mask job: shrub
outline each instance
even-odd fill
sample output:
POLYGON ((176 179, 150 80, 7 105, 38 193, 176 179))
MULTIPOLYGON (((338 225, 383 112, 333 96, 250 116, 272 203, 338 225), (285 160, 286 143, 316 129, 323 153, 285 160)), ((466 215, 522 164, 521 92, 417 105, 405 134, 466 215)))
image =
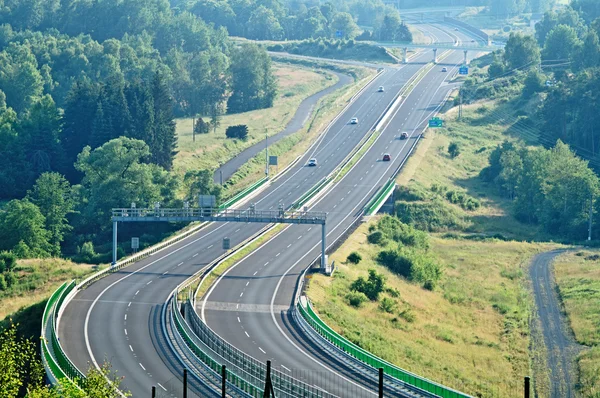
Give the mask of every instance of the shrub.
POLYGON ((399 312, 399 316, 403 318, 406 321, 410 323, 414 322, 416 319, 416 317, 413 311, 409 308, 407 308, 399 312))
POLYGON ((243 140, 247 139, 248 133, 248 129, 247 125, 233 125, 235 126, 231 126, 227 127, 226 132, 226 137, 229 138, 234 138, 238 139, 243 140))
POLYGON ((381 264, 385 266, 393 272, 404 277, 411 281, 427 284, 427 290, 433 290, 443 274, 443 269, 441 265, 437 263, 434 259, 424 254, 414 252, 407 250, 384 250, 379 253, 376 260, 381 264))
POLYGON ((17 258, 14 253, 13 253, 9 251, 2 251, 4 252, 0 252, 0 273, 12 271, 15 267, 17 263, 17 258))
POLYGON ((397 305, 396 301, 392 299, 385 297, 381 302, 379 306, 379 309, 383 311, 388 313, 392 313, 395 312, 397 305))
POLYGON ((457 142, 451 142, 448 147, 448 153, 452 159, 453 159, 459 156, 460 154, 460 148, 457 142))
POLYGON ((395 207, 397 217, 404 223, 409 224, 420 230, 433 231, 443 231, 449 229, 460 230, 466 228, 466 223, 462 216, 453 208, 438 199, 435 199, 429 202, 414 202, 412 203, 400 201, 396 202, 395 207))
POLYGON ((374 232, 370 233, 367 237, 368 242, 372 244, 380 244, 383 242, 384 238, 383 232, 375 230, 374 232))
POLYGON ((194 129, 194 133, 197 134, 208 134, 210 130, 210 128, 209 124, 205 122, 202 118, 198 118, 195 123, 194 129))
POLYGON ((8 285, 5 279, 4 274, 0 274, 0 291, 5 291, 8 289, 8 285))
POLYGON ((429 245, 429 238, 426 232, 420 231, 409 225, 405 224, 396 218, 386 215, 379 220, 377 227, 383 234, 386 239, 390 239, 408 246, 417 247, 425 249, 428 249, 429 245))
POLYGON ((17 278, 14 272, 8 272, 4 274, 6 282, 6 283, 9 288, 16 285, 17 281, 17 278))
POLYGON ((362 304, 368 300, 368 298, 364 293, 356 291, 350 291, 346 296, 346 298, 351 306, 358 308, 362 306, 362 304))
POLYGON ((372 301, 377 301, 380 293, 384 290, 385 286, 385 279, 383 275, 377 273, 374 269, 370 269, 368 279, 366 280, 362 277, 360 277, 352 283, 350 288, 351 290, 363 293, 372 301))
POLYGON ((400 297, 400 293, 398 289, 391 287, 389 287, 385 289, 385 292, 389 294, 391 297, 396 298, 400 297))
POLYGON ((358 252, 354 251, 350 253, 347 258, 347 261, 354 264, 358 264, 362 259, 362 257, 358 252))
POLYGON ((385 266, 393 272, 402 276, 408 279, 410 278, 413 265, 412 259, 397 250, 384 250, 379 253, 376 260, 381 264, 385 266))

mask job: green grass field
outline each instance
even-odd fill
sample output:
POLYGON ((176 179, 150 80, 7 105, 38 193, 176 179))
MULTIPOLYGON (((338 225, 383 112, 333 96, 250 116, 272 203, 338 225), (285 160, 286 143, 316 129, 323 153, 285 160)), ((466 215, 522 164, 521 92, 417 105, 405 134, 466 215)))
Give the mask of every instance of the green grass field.
POLYGON ((578 357, 579 379, 579 393, 585 397, 600 397, 600 251, 583 250, 569 252, 561 255, 555 262, 554 272, 563 304, 576 340, 585 347, 578 357))
POLYGON ((489 105, 481 110, 481 105, 465 106, 463 121, 456 121, 456 110, 452 109, 441 116, 445 121, 446 128, 427 131, 423 139, 397 179, 399 185, 416 194, 431 195, 431 187, 436 184, 466 194, 482 203, 478 209, 467 211, 455 204, 444 203, 461 221, 459 228, 446 228, 431 234, 431 254, 445 269, 443 277, 435 291, 429 291, 394 274, 374 260, 380 248, 366 242, 368 224, 360 227, 331 257, 339 267, 332 279, 318 274, 311 279, 308 294, 320 314, 329 325, 359 345, 408 370, 476 396, 510 397, 522 394, 522 376, 535 374, 539 385, 537 390, 542 396, 547 376, 535 357, 543 349, 531 338, 529 320, 533 310, 533 299, 529 291, 527 268, 530 260, 536 253, 558 247, 551 243, 542 243, 548 238, 536 227, 521 224, 510 215, 510 201, 498 195, 494 186, 484 183, 477 175, 487 165, 490 151, 508 137, 503 133, 508 126, 499 123, 488 125, 480 122, 493 108, 489 105), (398 299, 387 293, 383 296, 396 301, 396 308, 392 313, 382 312, 378 302, 368 302, 358 309, 349 305, 346 296, 351 282, 359 276, 365 276, 370 267, 387 276, 387 285, 400 293, 398 299), (358 265, 347 263, 346 258, 351 251, 359 251, 364 260, 358 265), (457 158, 451 159, 447 151, 450 142, 457 142, 461 152, 457 158))
MULTIPOLYGON (((265 138, 265 134, 272 135, 284 129, 295 113, 301 101, 313 94, 337 82, 337 76, 325 71, 319 70, 312 71, 305 68, 275 63, 275 74, 277 78, 279 93, 272 108, 259 110, 238 114, 224 115, 221 120, 221 124, 215 132, 197 136, 194 143, 192 137, 192 119, 177 119, 178 152, 174 163, 174 167, 177 172, 184 173, 189 170, 206 169, 213 170, 246 148, 265 138), (228 139, 224 136, 227 126, 245 124, 249 126, 249 138, 245 141, 228 139)), ((211 118, 203 118, 207 123, 211 118)))

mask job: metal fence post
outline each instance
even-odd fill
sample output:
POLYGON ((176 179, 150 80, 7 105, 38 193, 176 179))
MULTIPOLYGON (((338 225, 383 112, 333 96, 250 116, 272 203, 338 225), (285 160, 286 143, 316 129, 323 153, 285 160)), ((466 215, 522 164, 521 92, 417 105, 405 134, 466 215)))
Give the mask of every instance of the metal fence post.
POLYGON ((384 376, 384 370, 383 368, 379 368, 379 393, 378 397, 381 398, 383 398, 383 394, 384 382, 383 384, 384 376))
POLYGON ((152 386, 152 391, 151 389, 152 393, 151 396, 152 398, 156 398, 156 387, 154 386, 152 386))
POLYGON ((185 369, 183 371, 183 398, 187 398, 187 377, 188 371, 189 370, 185 369))
POLYGON ((524 381, 524 398, 530 398, 530 378, 529 376, 525 376, 524 381))
POLYGON ((226 373, 226 365, 222 365, 222 367, 221 371, 222 377, 221 394, 222 398, 226 398, 226 380, 227 382, 226 373))

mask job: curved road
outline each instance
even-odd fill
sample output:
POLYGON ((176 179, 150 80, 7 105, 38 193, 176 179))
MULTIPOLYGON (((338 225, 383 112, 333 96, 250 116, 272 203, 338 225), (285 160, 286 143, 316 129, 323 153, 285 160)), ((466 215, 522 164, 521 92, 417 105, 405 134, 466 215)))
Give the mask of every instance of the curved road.
MULTIPOLYGON (((339 89, 353 81, 352 77, 338 72, 328 71, 338 76, 338 82, 306 98, 302 101, 293 117, 283 130, 269 137, 267 142, 271 145, 284 138, 300 130, 309 119, 318 101, 325 96, 339 89)), ((219 167, 215 172, 213 178, 215 183, 219 183, 227 181, 236 171, 248 161, 259 153, 264 150, 266 144, 264 139, 244 150, 224 164, 219 167)))
MULTIPOLYGON (((320 253, 320 229, 309 226, 290 226, 276 237, 239 263, 218 281, 200 304, 198 310, 209 326, 224 339, 246 353, 261 361, 270 360, 279 370, 341 397, 376 397, 376 385, 361 375, 348 370, 347 366, 320 350, 297 329, 289 311, 293 301, 298 278, 306 267, 320 253)), ((373 146, 348 174, 319 201, 311 210, 328 212, 328 242, 338 237, 362 214, 362 210, 370 198, 405 161, 414 142, 420 135, 428 120, 442 103, 453 87, 446 82, 462 61, 462 54, 454 52, 431 70, 407 97, 373 146), (384 152, 392 154, 392 162, 380 161, 384 152), (403 130, 409 133, 409 140, 397 139, 403 130), (443 65, 447 66, 449 73, 439 73, 443 65)), ((431 59, 431 51, 415 59, 416 64, 431 59)), ((436 31, 436 35, 442 36, 445 32, 436 31)), ((321 165, 323 159, 317 156, 321 165)))
MULTIPOLYGON (((76 295, 66 308, 59 325, 59 336, 68 355, 80 369, 85 370, 91 362, 96 364, 108 359, 119 373, 125 377, 122 386, 137 396, 146 396, 152 384, 169 390, 182 369, 168 354, 157 323, 157 315, 172 289, 223 252, 221 242, 223 236, 229 236, 234 246, 260 229, 263 225, 223 223, 210 225, 192 236, 137 263, 98 281, 76 295)), ((289 205, 333 169, 354 147, 368 131, 391 101, 399 88, 423 66, 421 62, 406 65, 394 70, 386 70, 351 104, 347 110, 318 141, 300 162, 255 198, 258 209, 273 209, 282 204, 289 205), (307 169, 303 163, 310 157, 320 158, 320 167, 307 169), (360 125, 348 125, 348 121, 353 115, 360 119, 360 125), (386 86, 386 92, 377 94, 376 89, 380 85, 386 86)), ((428 113, 438 100, 431 104, 429 98, 439 85, 442 78, 450 75, 437 73, 431 76, 431 84, 419 92, 415 91, 418 102, 413 105, 419 108, 402 111, 414 126, 422 117, 413 115, 428 113)), ((397 146, 406 144, 412 140, 400 141, 392 140, 394 159, 389 165, 377 162, 371 157, 371 165, 360 164, 355 170, 363 167, 374 176, 366 179, 371 183, 397 165, 405 152, 397 146)), ((277 291, 282 295, 276 302, 290 304, 286 296, 295 284, 293 276, 281 282, 277 291)), ((331 216, 352 213, 341 207, 340 196, 333 196, 326 201, 334 207, 331 216)), ((302 232, 306 239, 295 246, 302 248, 294 253, 306 252, 315 236, 302 232)), ((254 348, 244 339, 236 341, 235 337, 230 341, 254 355, 254 348)), ((339 183, 335 190, 358 188, 358 181, 354 187, 339 183)), ((280 266, 274 277, 267 277, 262 280, 273 280, 288 267, 280 266)), ((264 295, 271 296, 274 285, 270 284, 264 295)), ((390 140, 387 132, 377 143, 386 143, 382 138, 390 140)), ((261 253, 266 253, 277 246, 269 245, 261 253)), ((277 332, 279 341, 289 334, 277 332)), ((271 351, 274 345, 260 344, 271 351)), ((234 270, 239 271, 246 268, 248 261, 244 267, 238 266, 234 270)), ((330 225, 329 232, 338 231, 341 227, 334 229, 330 225)), ((424 63, 432 56, 424 54, 424 63)), ((201 395, 209 395, 197 386, 201 395)), ((310 372, 315 368, 300 366, 310 372)), ((352 196, 342 196, 348 200, 352 196)), ((236 318, 229 317, 229 322, 236 318)))

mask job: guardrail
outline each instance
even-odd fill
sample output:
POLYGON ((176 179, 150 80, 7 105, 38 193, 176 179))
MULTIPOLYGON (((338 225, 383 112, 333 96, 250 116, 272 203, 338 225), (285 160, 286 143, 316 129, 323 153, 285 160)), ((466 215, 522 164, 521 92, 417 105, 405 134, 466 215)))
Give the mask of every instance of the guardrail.
POLYGON ((297 306, 301 315, 310 325, 315 330, 325 339, 345 352, 357 359, 375 368, 384 368, 384 373, 405 383, 444 398, 470 398, 470 396, 444 386, 402 369, 380 358, 361 348, 344 338, 323 322, 313 310, 307 297, 305 300, 299 299, 297 306))
POLYGON ((244 198, 249 194, 266 183, 270 179, 268 177, 264 177, 253 184, 244 189, 220 205, 219 204, 219 209, 224 209, 228 208, 239 201, 244 198))
POLYGON ((377 212, 381 207, 384 201, 388 198, 391 193, 395 188, 396 184, 394 178, 390 178, 378 191, 372 198, 365 207, 365 215, 369 216, 377 212))
POLYGON ((61 346, 56 331, 56 325, 59 311, 65 299, 75 287, 75 281, 63 283, 49 298, 43 313, 41 336, 42 343, 41 348, 42 360, 49 379, 52 384, 56 384, 59 380, 66 379, 75 385, 81 387, 80 383, 85 379, 85 375, 68 359, 61 346))
POLYGON ((490 38, 488 34, 477 28, 471 25, 453 18, 446 16, 444 18, 444 22, 453 25, 460 27, 478 37, 482 40, 488 45, 490 44, 490 38))

